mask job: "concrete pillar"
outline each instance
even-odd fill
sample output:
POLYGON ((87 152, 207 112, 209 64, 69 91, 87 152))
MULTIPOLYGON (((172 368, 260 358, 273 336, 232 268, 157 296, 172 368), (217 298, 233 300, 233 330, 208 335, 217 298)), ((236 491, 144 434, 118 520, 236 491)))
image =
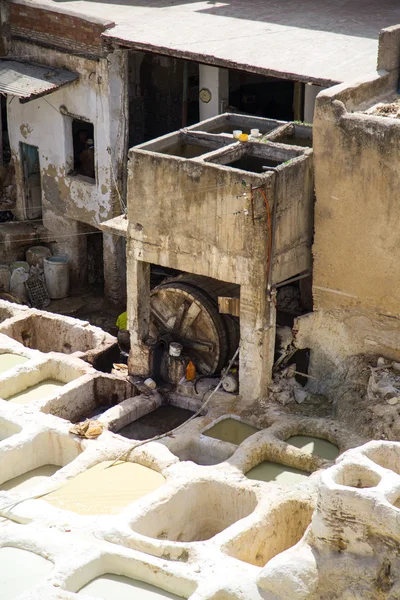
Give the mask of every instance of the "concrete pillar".
POLYGON ((125 238, 108 233, 103 233, 103 250, 104 272, 104 295, 110 302, 121 305, 126 303, 126 247, 125 238))
POLYGON ((127 280, 127 284, 129 291, 129 302, 127 307, 128 315, 128 326, 130 333, 131 347, 128 364, 129 373, 133 375, 148 376, 150 373, 150 348, 144 343, 147 339, 149 334, 150 308, 150 264, 135 259, 133 250, 129 250, 128 259, 127 280))
POLYGON ((201 99, 201 93, 199 100, 200 121, 214 117, 222 113, 229 102, 229 73, 228 69, 224 69, 207 65, 199 64, 199 89, 209 91, 211 95, 210 100, 205 102, 201 99))
POLYGON ((272 378, 272 368, 274 361, 276 314, 275 302, 269 302, 266 293, 266 288, 261 280, 257 286, 242 285, 240 293, 240 341, 241 345, 239 359, 240 368, 239 373, 239 392, 244 404, 248 404, 259 398, 265 398, 268 393, 268 387, 272 378))
POLYGON ((315 101, 317 96, 319 92, 327 88, 315 85, 309 84, 305 84, 304 109, 304 122, 309 123, 313 123, 314 115, 315 101))

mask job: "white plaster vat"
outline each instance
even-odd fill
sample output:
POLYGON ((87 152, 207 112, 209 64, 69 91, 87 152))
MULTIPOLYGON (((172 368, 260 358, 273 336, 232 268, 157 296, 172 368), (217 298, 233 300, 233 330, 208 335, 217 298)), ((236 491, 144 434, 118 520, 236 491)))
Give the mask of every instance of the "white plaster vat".
POLYGON ((32 390, 31 394, 26 396, 27 400, 39 408, 44 408, 50 398, 57 396, 70 390, 74 386, 74 382, 86 374, 91 372, 91 368, 81 361, 71 358, 63 360, 56 354, 50 354, 48 360, 32 363, 30 361, 3 374, 0 378, 0 398, 13 402, 15 399, 19 403, 24 402, 23 394, 27 394, 34 386, 44 387, 41 393, 32 390), (43 384, 48 384, 45 388, 43 384))
POLYGON ((0 491, 9 491, 11 490, 20 492, 31 488, 44 481, 56 473, 61 467, 57 465, 47 464, 26 472, 0 485, 0 491))
POLYGON ((49 413, 72 422, 76 422, 85 418, 92 418, 93 414, 99 415, 102 412, 106 411, 111 407, 116 406, 121 402, 133 396, 137 393, 133 385, 124 379, 105 374, 102 374, 91 371, 84 376, 72 381, 68 387, 64 387, 56 396, 41 405, 42 412, 49 413))
POLYGON ((49 431, 37 431, 32 437, 32 431, 27 426, 27 436, 23 437, 23 432, 6 440, 8 444, 7 448, 0 452, 0 491, 5 494, 0 493, 0 507, 8 504, 9 493, 26 495, 26 489, 30 491, 40 487, 40 485, 63 467, 73 461, 82 451, 82 447, 79 442, 66 435, 63 436, 49 431), (13 442, 13 437, 19 438, 13 442))
POLYGON ((273 502, 270 511, 264 520, 255 527, 251 527, 229 543, 225 545, 224 550, 229 555, 259 567, 264 565, 275 556, 298 543, 303 536, 311 521, 314 508, 313 503, 304 498, 295 498, 292 493, 290 497, 280 503, 273 502))
POLYGON ((50 573, 53 568, 53 563, 38 554, 23 549, 6 546, 0 549, 0 598, 3 600, 13 600, 24 592, 29 590, 50 573))
POLYGON ((256 496, 251 490, 242 488, 218 481, 201 481, 189 485, 179 490, 168 499, 154 508, 150 507, 146 514, 142 516, 139 520, 131 525, 133 530, 140 534, 153 538, 184 542, 190 542, 208 540, 242 518, 246 517, 256 508, 257 502, 256 496))
POLYGON ((12 353, 8 353, 0 353, 0 374, 6 372, 12 368, 21 364, 23 364, 29 360, 28 358, 21 355, 16 354, 12 353))
POLYGON ((0 418, 0 441, 5 440, 11 437, 16 434, 21 432, 22 428, 19 426, 13 423, 12 422, 2 418, 0 418))
POLYGON ((142 600, 158 600, 163 598, 171 600, 178 600, 180 597, 162 590, 152 585, 119 575, 106 574, 96 578, 82 588, 79 592, 90 595, 103 598, 106 600, 115 600, 116 597, 119 600, 132 600, 133 594, 142 600))
POLYGON ((27 348, 38 350, 45 353, 52 352, 57 352, 82 358, 100 368, 107 358, 107 354, 115 354, 116 359, 118 354, 115 338, 97 327, 93 326, 86 322, 74 318, 20 306, 0 300, 0 332, 21 343, 27 348))

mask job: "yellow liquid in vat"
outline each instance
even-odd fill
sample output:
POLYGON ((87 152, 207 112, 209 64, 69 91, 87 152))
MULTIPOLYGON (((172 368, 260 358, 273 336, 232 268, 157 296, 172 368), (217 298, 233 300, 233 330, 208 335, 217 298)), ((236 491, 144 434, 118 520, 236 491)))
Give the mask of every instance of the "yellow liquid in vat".
POLYGON ((293 436, 286 440, 286 443, 290 444, 302 450, 308 454, 318 455, 320 457, 329 460, 334 460, 339 454, 339 448, 334 444, 327 440, 303 435, 296 435, 298 436, 293 436))
POLYGON ((126 462, 121 462, 112 467, 107 468, 113 461, 104 461, 82 473, 81 473, 58 489, 45 497, 46 501, 58 508, 69 510, 82 514, 116 514, 129 504, 157 489, 164 484, 165 479, 160 473, 136 463, 126 462))
POLYGON ((44 400, 53 396, 57 392, 59 387, 63 387, 65 383, 52 379, 47 379, 39 383, 13 395, 5 399, 8 401, 19 404, 26 404, 36 400, 44 400))
POLYGON ((207 430, 203 432, 203 435, 217 439, 237 445, 241 444, 246 439, 255 433, 259 431, 259 429, 232 418, 228 418, 220 421, 207 430))
POLYGON ((0 354, 0 374, 5 372, 18 365, 23 364, 29 360, 27 357, 21 355, 10 353, 0 354))
POLYGON ((281 464, 267 461, 263 461, 245 474, 250 479, 266 482, 275 482, 279 484, 293 484, 301 482, 308 478, 310 474, 306 472, 281 464))
POLYGON ((8 491, 10 490, 17 491, 28 489, 42 482, 59 470, 61 467, 56 465, 48 464, 29 471, 7 481, 0 485, 0 491, 8 491))
POLYGON ((107 600, 158 600, 162 599, 179 600, 182 598, 149 584, 133 579, 124 576, 111 574, 106 574, 96 578, 84 586, 79 592, 98 597, 107 600))

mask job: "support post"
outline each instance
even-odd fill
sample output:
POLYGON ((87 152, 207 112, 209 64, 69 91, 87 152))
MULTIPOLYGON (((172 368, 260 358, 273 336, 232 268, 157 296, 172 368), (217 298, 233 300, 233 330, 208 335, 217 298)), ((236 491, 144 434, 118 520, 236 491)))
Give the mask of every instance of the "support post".
POLYGON ((126 301, 126 261, 125 238, 108 233, 103 233, 103 250, 104 272, 104 293, 106 298, 111 302, 115 304, 124 304, 126 301))
POLYGON ((260 281, 257 286, 242 285, 240 295, 240 335, 241 345, 239 357, 239 392, 244 404, 250 404, 256 400, 268 396, 268 387, 272 378, 272 369, 274 361, 276 318, 276 311, 274 302, 267 299, 266 288, 260 281))
POLYGON ((129 373, 133 375, 148 376, 150 373, 150 348, 145 343, 149 334, 150 310, 150 264, 136 259, 133 249, 129 249, 128 258, 128 277, 127 284, 129 292, 128 317, 128 326, 130 333, 131 348, 129 357, 128 366, 129 373))
POLYGON ((314 118, 314 114, 315 104, 316 98, 319 93, 320 92, 327 88, 315 85, 307 84, 305 85, 304 104, 304 122, 309 123, 313 123, 314 118))
POLYGON ((202 100, 200 95, 199 101, 200 121, 214 117, 224 112, 229 100, 229 70, 201 64, 199 66, 199 89, 209 91, 211 96, 208 102, 202 100))

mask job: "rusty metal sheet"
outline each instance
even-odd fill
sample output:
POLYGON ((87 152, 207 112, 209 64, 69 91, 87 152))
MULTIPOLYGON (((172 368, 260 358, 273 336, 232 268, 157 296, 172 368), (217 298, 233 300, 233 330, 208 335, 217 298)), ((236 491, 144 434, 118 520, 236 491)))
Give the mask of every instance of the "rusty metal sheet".
POLYGON ((16 96, 20 98, 20 102, 24 103, 53 92, 58 89, 77 80, 79 76, 77 73, 71 72, 65 69, 42 66, 27 62, 22 62, 2 59, 0 62, 0 93, 16 96))

